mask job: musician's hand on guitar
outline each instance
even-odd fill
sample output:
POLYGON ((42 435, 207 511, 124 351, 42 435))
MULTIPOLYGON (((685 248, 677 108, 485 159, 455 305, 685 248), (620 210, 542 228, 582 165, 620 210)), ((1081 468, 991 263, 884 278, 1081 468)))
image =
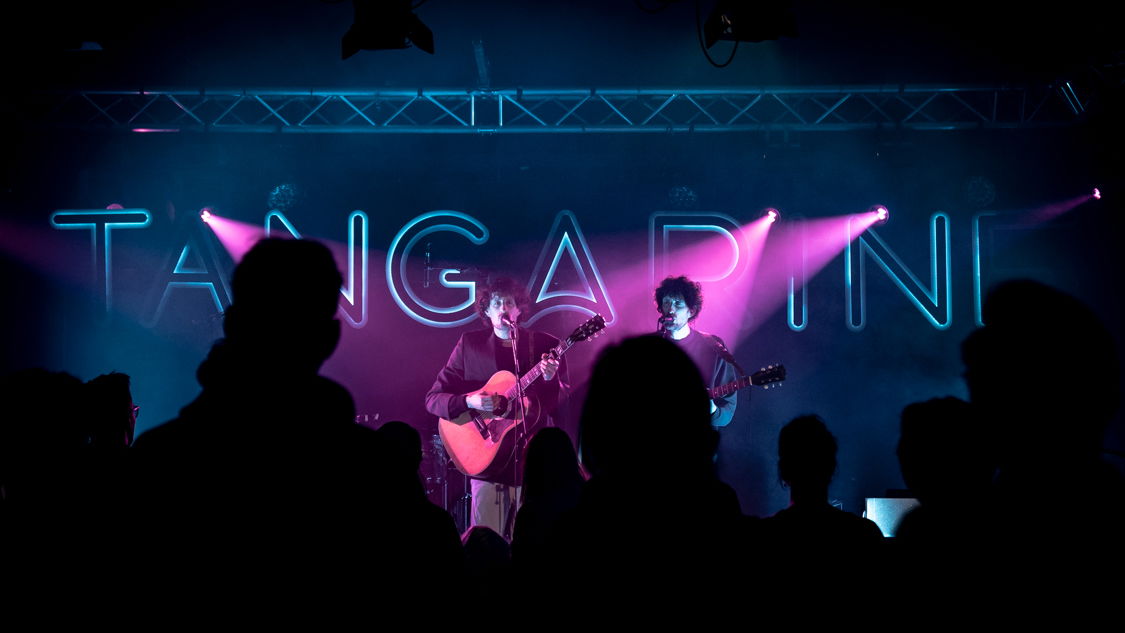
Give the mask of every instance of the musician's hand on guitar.
POLYGON ((466 397, 466 402, 469 407, 486 413, 490 413, 495 409, 498 399, 496 395, 483 392, 473 394, 466 397))
POLYGON ((546 382, 552 380, 558 371, 560 363, 558 358, 546 352, 542 357, 540 364, 543 374, 543 378, 546 382))

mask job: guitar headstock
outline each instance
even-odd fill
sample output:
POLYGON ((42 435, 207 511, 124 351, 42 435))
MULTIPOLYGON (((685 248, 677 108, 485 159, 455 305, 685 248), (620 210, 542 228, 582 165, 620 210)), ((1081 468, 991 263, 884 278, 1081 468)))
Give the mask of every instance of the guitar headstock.
POLYGON ((781 381, 784 381, 786 377, 786 370, 784 366, 779 363, 765 367, 751 375, 751 385, 760 386, 766 389, 779 387, 781 381))
POLYGON ((572 343, 586 340, 590 338, 598 336, 606 326, 604 317, 600 314, 596 314, 578 327, 571 333, 567 340, 572 343))

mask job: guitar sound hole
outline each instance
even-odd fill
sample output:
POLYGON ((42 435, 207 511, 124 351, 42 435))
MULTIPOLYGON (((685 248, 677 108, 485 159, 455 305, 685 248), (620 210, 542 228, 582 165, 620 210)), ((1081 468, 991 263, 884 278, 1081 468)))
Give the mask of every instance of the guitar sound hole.
POLYGON ((498 396, 497 401, 491 415, 498 417, 503 417, 507 412, 509 404, 508 399, 502 396, 498 396))

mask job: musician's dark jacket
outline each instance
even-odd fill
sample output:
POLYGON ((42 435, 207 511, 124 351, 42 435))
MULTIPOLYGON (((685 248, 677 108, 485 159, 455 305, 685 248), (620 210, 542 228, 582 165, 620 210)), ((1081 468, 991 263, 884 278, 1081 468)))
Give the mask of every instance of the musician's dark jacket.
MULTIPOLYGON (((713 339, 717 339, 717 336, 697 331, 693 327, 686 338, 673 341, 690 356, 700 371, 707 387, 714 388, 739 378, 735 368, 724 359, 713 339)), ((711 415, 713 427, 723 427, 729 425, 733 419, 737 405, 738 392, 728 396, 713 399, 717 409, 711 415)))
MULTIPOLYGON (((513 371, 512 350, 490 329, 465 333, 461 336, 444 367, 440 371, 425 398, 426 409, 432 414, 450 420, 470 410, 465 401, 466 394, 479 390, 499 370, 513 371)), ((528 438, 544 424, 558 424, 559 403, 567 394, 565 357, 560 360, 560 368, 553 380, 545 382, 541 376, 528 388, 528 394, 537 399, 544 411, 538 423, 528 428, 528 438)), ((518 342, 521 375, 526 373, 540 361, 542 355, 558 344, 559 340, 545 333, 521 329, 518 342)), ((512 468, 498 468, 510 460, 510 448, 503 447, 490 467, 477 478, 498 483, 514 484, 512 468)), ((512 440, 505 440, 505 445, 510 445, 512 440)))

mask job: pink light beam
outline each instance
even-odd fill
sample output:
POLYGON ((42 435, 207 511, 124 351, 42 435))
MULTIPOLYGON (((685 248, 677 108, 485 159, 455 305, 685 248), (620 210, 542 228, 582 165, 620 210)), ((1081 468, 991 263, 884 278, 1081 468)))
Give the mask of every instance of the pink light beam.
POLYGON ((251 225, 217 215, 210 208, 204 208, 200 214, 202 221, 210 227, 220 242, 237 264, 245 254, 254 244, 265 236, 265 229, 259 225, 251 225))

